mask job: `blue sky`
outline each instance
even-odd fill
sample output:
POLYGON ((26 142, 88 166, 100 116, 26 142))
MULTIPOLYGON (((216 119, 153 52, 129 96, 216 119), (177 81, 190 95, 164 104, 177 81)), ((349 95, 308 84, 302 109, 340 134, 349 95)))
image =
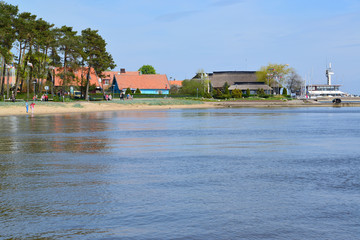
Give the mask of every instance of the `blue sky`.
POLYGON ((112 55, 117 65, 117 69, 122 68, 133 71, 145 64, 153 65, 158 73, 166 74, 170 78, 180 80, 193 77, 200 68, 208 72, 227 70, 257 70, 269 63, 288 64, 292 67, 309 83, 326 83, 325 72, 326 65, 331 61, 334 71, 333 84, 341 84, 343 91, 360 95, 360 31, 360 0, 205 0, 64 0, 60 1, 46 0, 6 0, 9 4, 18 5, 21 12, 28 11, 59 27, 64 25, 71 26, 79 32, 86 28, 97 29, 108 44, 107 49, 112 55))

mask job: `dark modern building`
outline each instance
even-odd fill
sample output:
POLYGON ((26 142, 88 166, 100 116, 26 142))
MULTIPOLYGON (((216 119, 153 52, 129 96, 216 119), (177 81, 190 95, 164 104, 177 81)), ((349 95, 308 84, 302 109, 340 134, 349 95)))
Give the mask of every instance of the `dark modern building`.
POLYGON ((245 94, 248 88, 250 90, 250 94, 256 94, 258 90, 263 89, 266 94, 271 94, 273 89, 267 85, 263 82, 258 81, 256 74, 256 71, 216 71, 208 74, 212 87, 216 89, 222 89, 225 83, 226 83, 230 86, 229 89, 230 92, 235 89, 239 89, 245 94))

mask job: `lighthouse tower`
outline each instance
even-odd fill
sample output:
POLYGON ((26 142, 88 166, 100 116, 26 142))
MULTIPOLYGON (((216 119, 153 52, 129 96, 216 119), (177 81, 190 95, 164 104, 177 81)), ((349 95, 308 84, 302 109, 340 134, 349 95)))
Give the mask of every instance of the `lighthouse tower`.
POLYGON ((334 73, 331 68, 331 64, 330 62, 329 67, 326 71, 327 83, 327 85, 331 85, 331 76, 335 74, 334 73))

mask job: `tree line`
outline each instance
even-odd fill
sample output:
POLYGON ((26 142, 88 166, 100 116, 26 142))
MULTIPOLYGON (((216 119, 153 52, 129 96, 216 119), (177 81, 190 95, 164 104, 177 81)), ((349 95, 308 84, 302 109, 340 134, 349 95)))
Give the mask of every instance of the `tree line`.
MULTIPOLYGON (((90 83, 90 72, 92 68, 100 78, 105 70, 116 68, 112 55, 106 51, 107 44, 98 32, 89 28, 83 29, 80 34, 70 26, 57 27, 41 18, 29 12, 19 12, 18 6, 12 5, 0 0, 0 53, 3 57, 2 66, 1 90, 0 90, 2 97, 4 92, 6 70, 7 66, 12 65, 16 66, 16 83, 13 89, 15 97, 18 89, 23 93, 25 85, 28 97, 31 85, 35 79, 48 79, 47 83, 50 85, 52 94, 54 94, 54 68, 58 68, 57 75, 62 81, 63 90, 70 83, 74 81, 81 81, 82 90, 85 94, 85 98, 88 98, 90 83), (81 79, 76 79, 74 72, 81 69, 81 79)), ((37 87, 42 89, 43 81, 36 81, 37 87)))

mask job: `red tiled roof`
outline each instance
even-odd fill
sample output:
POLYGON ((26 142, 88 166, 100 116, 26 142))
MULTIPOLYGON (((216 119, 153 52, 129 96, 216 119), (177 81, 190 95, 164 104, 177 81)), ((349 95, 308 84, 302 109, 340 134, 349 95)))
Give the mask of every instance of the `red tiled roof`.
POLYGON ((180 80, 172 80, 174 81, 170 81, 170 85, 175 85, 181 87, 182 85, 182 81, 180 80))
POLYGON ((103 75, 102 79, 108 79, 112 80, 114 75, 132 75, 136 76, 140 75, 140 72, 138 71, 134 71, 122 73, 119 72, 121 71, 106 71, 101 75, 103 75))
MULTIPOLYGON (((81 78, 83 74, 83 78, 84 84, 86 83, 86 79, 88 71, 88 68, 86 67, 83 68, 78 69, 75 71, 70 70, 72 69, 68 69, 68 71, 72 71, 74 73, 75 77, 75 79, 70 79, 68 85, 80 86, 81 82, 81 78)), ((57 86, 61 86, 63 85, 63 81, 58 74, 63 72, 62 68, 56 68, 55 71, 55 78, 54 85, 57 86)), ((99 78, 95 73, 94 69, 91 69, 90 74, 90 85, 91 85, 95 84, 97 87, 101 87, 99 82, 98 80, 99 78)))
POLYGON ((145 74, 141 75, 138 71, 136 75, 135 72, 126 72, 128 73, 115 74, 116 79, 119 89, 124 89, 128 88, 135 89, 137 88, 142 89, 169 89, 170 85, 166 75, 164 74, 145 74))

